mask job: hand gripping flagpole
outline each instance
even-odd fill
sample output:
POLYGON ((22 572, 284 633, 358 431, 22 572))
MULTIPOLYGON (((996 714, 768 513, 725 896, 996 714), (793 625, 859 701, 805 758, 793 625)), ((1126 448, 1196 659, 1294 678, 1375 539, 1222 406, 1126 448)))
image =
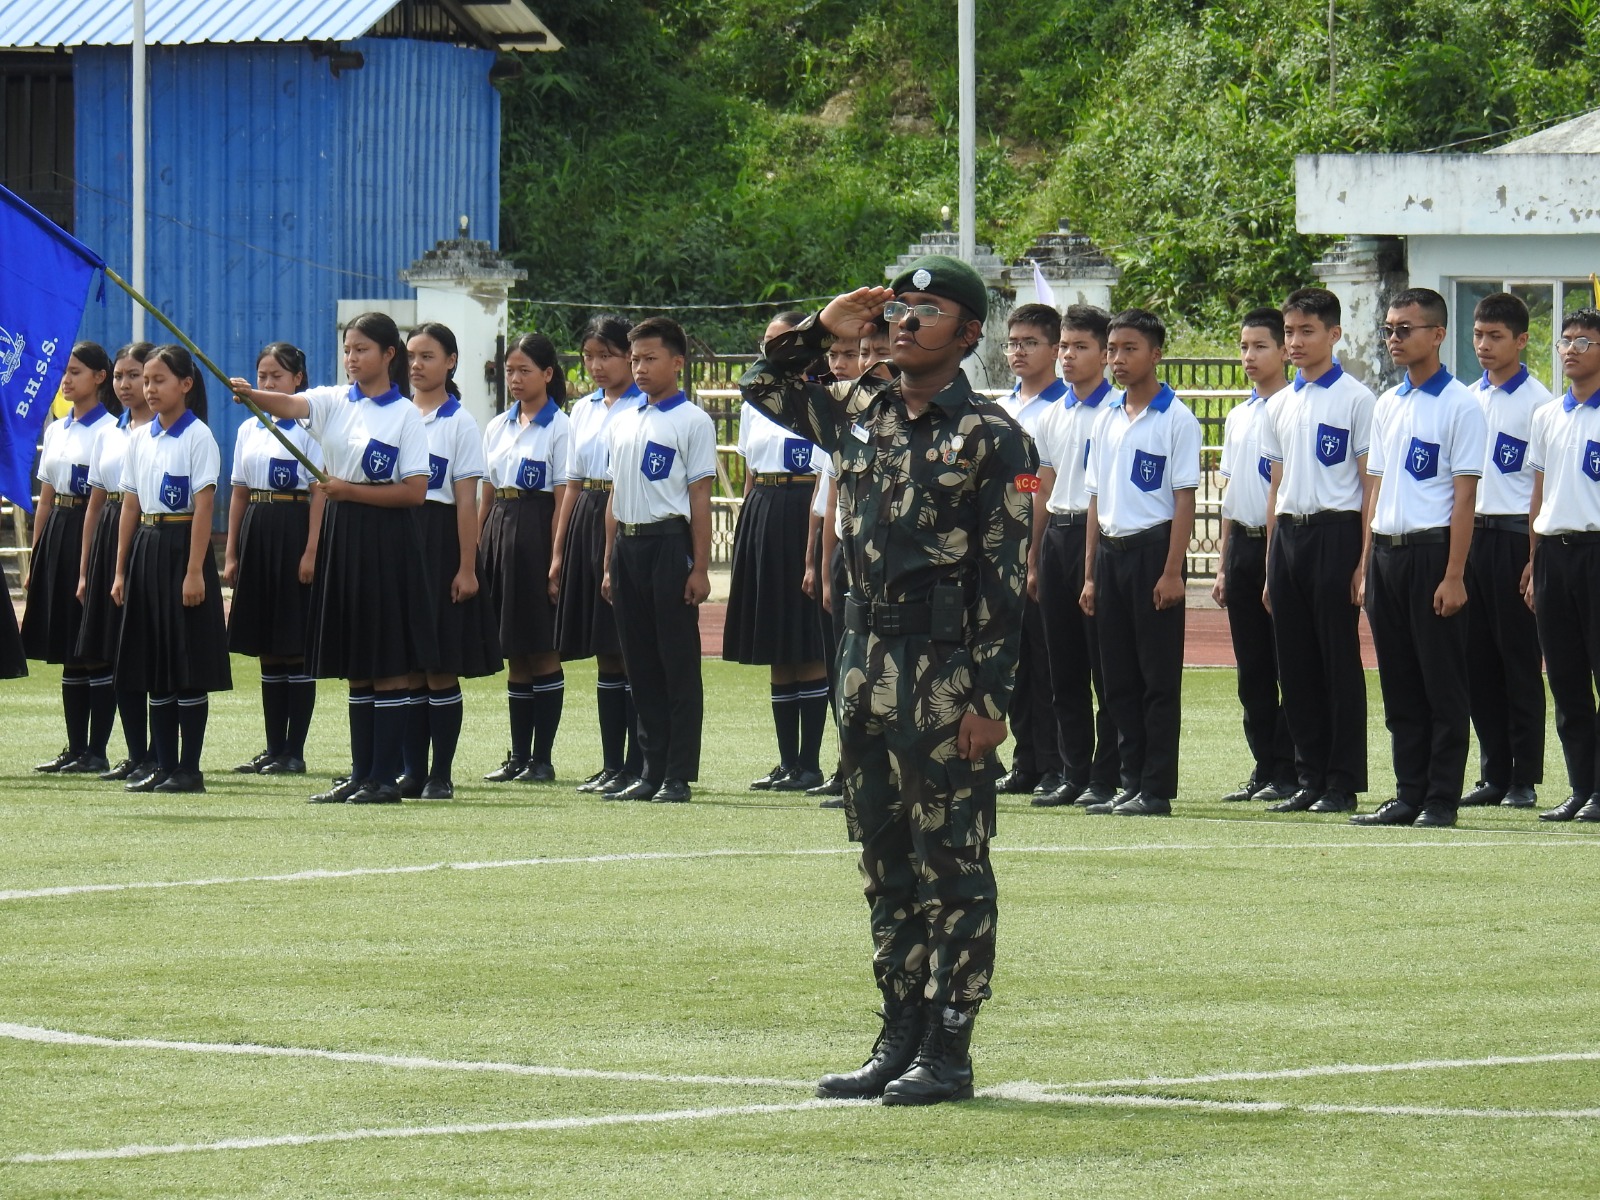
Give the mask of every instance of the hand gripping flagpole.
POLYGON ((194 358, 213 373, 222 383, 226 392, 241 402, 264 423, 267 429, 317 481, 326 481, 327 477, 324 471, 315 466, 304 452, 287 438, 272 418, 248 396, 235 392, 228 376, 223 372, 162 312, 108 266, 102 266, 105 276, 127 293, 133 301, 149 313, 174 336, 176 340, 188 350, 194 358))

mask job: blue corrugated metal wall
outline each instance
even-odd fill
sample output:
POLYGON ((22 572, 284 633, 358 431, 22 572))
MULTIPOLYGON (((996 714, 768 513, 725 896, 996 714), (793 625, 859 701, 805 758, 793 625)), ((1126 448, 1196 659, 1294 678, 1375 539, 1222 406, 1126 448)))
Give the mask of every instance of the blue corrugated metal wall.
MULTIPOLYGON (((454 236, 458 215, 469 215, 476 237, 498 237, 499 97, 487 79, 492 54, 442 44, 362 38, 348 45, 364 54, 367 65, 336 78, 303 44, 154 47, 150 53, 150 157, 148 295, 226 371, 253 377, 255 353, 267 341, 284 338, 304 347, 315 366, 336 361, 335 308, 340 297, 395 298, 413 294, 396 274, 441 238, 454 236)), ((74 52, 78 192, 76 234, 126 277, 130 271, 129 50, 86 46, 74 52)), ((81 334, 112 347, 128 339, 132 304, 112 286, 104 309, 91 305, 81 334)), ((229 467, 234 436, 246 410, 221 395, 213 386, 210 421, 229 467)), ((160 342, 165 331, 147 320, 147 336, 160 342)))

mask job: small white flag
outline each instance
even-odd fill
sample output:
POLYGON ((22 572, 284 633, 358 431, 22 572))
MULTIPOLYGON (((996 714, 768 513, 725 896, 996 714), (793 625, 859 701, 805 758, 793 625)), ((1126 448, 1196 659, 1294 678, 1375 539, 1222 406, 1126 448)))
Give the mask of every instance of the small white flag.
POLYGON ((1056 308, 1056 301, 1053 290, 1043 274, 1038 261, 1032 261, 1034 286, 1036 290, 1036 301, 1056 308))

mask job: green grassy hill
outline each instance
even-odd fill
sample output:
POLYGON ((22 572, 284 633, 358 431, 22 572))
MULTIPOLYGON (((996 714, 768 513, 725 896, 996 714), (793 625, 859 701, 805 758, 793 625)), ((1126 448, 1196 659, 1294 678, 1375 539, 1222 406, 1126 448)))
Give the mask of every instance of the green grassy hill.
MULTIPOLYGON (((1320 244, 1293 231, 1293 155, 1305 151, 1478 149, 1600 104, 1600 0, 1335 0, 1331 62, 1327 7, 1281 0, 979 0, 979 236, 1011 258, 1063 216, 1105 246, 1125 272, 1118 302, 1150 304, 1204 331, 1256 300, 1307 279, 1320 244)), ((871 279, 956 196, 955 0, 554 0, 538 9, 568 48, 560 54, 526 56, 526 72, 504 87, 503 240, 530 275, 523 297, 628 304, 720 304, 817 295, 871 279)), ((759 317, 707 313, 691 322, 719 350, 743 349, 759 317)), ((584 315, 579 309, 539 308, 542 327, 568 329, 584 315)))

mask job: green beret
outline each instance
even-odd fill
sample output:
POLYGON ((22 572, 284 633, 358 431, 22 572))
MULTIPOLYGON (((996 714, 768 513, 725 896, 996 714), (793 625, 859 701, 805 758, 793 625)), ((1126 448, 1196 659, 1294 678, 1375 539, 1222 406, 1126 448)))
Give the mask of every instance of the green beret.
POLYGON ((897 294, 913 291, 949 298, 963 305, 981 321, 986 320, 988 308, 988 290, 980 275, 970 264, 951 256, 934 254, 920 257, 904 268, 891 282, 891 290, 897 294))

